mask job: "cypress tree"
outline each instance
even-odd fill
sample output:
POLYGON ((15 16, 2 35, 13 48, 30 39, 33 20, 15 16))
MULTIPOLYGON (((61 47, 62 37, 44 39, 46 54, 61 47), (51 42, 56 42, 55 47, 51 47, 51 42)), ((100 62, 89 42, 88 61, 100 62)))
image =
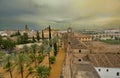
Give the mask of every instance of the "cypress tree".
POLYGON ((56 56, 58 51, 57 48, 57 43, 54 43, 54 55, 56 56))
POLYGON ((32 38, 33 42, 36 42, 34 35, 32 38))
MULTIPOLYGON (((51 39, 51 29, 50 24, 48 28, 49 28, 49 42, 51 39)), ((52 46, 52 44, 48 44, 50 45, 51 48, 52 46)))
POLYGON ((49 24, 49 39, 51 39, 51 28, 49 24))
POLYGON ((44 40, 44 31, 42 29, 42 40, 44 40))
POLYGON ((38 43, 40 39, 39 32, 38 30, 36 36, 38 41, 38 43))
POLYGON ((3 42, 2 37, 2 36, 0 34, 0 49, 2 45, 2 40, 3 42))
POLYGON ((29 37, 28 39, 28 33, 24 33, 24 37, 25 43, 29 43, 28 42, 29 37))
POLYGON ((18 29, 17 34, 18 36, 21 35, 19 30, 18 29))

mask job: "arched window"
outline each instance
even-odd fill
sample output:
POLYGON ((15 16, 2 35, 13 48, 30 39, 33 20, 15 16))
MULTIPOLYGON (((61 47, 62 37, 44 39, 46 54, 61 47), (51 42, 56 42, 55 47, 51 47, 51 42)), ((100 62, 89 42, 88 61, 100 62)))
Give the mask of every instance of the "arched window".
POLYGON ((101 71, 101 69, 98 69, 98 71, 101 71))
POLYGON ((81 62, 81 59, 77 60, 80 62, 81 62))
POLYGON ((67 43, 70 44, 70 42, 67 43))
POLYGON ((81 53, 81 50, 79 50, 79 53, 81 53))
POLYGON ((106 69, 107 72, 110 70, 106 69))

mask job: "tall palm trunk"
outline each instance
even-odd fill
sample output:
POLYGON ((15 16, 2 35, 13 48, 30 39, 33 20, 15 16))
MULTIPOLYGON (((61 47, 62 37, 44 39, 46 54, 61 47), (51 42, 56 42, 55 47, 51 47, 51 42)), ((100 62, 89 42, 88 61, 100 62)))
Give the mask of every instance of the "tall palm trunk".
MULTIPOLYGON (((11 67, 9 67, 9 69, 10 77, 13 78, 12 75, 11 67)), ((8 60, 8 65, 11 66, 9 59, 8 60)))
MULTIPOLYGON (((12 75, 12 73, 11 68, 9 68, 10 77, 13 78, 12 75)), ((10 66, 10 63, 8 59, 8 65, 10 66)))
POLYGON ((34 53, 34 59, 35 66, 36 68, 37 64, 36 58, 34 53))
POLYGON ((21 78, 23 78, 23 66, 24 65, 20 64, 21 69, 20 74, 21 72, 21 78))
POLYGON ((11 69, 9 72, 10 73, 10 77, 13 78, 11 69))
POLYGON ((23 78, 23 72, 21 72, 21 78, 23 78))
POLYGON ((33 50, 34 56, 34 60, 35 68, 37 66, 36 55, 36 48, 35 50, 36 46, 34 44, 33 46, 33 50))
POLYGON ((33 50, 34 54, 34 58, 35 68, 37 66, 36 57, 36 52, 35 54, 36 50, 35 49, 33 50))
POLYGON ((43 55, 43 50, 42 52, 42 57, 43 55))
POLYGON ((50 59, 50 51, 48 54, 49 66, 49 68, 51 68, 50 59))

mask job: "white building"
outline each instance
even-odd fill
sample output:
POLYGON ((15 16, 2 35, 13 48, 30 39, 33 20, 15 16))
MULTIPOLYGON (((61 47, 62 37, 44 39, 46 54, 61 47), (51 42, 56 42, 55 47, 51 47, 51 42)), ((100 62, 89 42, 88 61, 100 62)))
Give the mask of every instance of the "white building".
POLYGON ((120 78, 120 68, 109 68, 99 67, 95 67, 96 71, 97 71, 101 78, 120 78))
POLYGON ((6 32, 2 31, 0 31, 0 35, 3 36, 8 36, 8 34, 6 32))
POLYGON ((108 34, 112 33, 110 34, 120 33, 120 30, 118 29, 114 29, 110 30, 104 30, 104 33, 110 33, 108 34))

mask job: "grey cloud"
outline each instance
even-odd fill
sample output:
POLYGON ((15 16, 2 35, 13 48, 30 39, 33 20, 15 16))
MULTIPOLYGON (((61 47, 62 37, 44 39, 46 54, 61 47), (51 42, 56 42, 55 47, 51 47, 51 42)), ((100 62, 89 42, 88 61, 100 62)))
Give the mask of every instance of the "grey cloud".
POLYGON ((119 6, 120 2, 117 2, 117 0, 106 0, 105 1, 109 1, 108 3, 104 3, 104 1, 104 0, 98 1, 98 2, 95 0, 63 0, 65 1, 61 0, 0 0, 0 25, 5 23, 4 21, 9 24, 24 24, 25 22, 28 23, 40 24, 42 25, 51 24, 51 23, 58 26, 62 25, 63 26, 71 24, 75 25, 79 25, 78 26, 82 24, 86 25, 86 21, 89 26, 89 24, 98 23, 102 23, 101 20, 104 21, 108 22, 108 20, 104 20, 104 19, 109 18, 120 18, 120 4, 119 6), (109 6, 112 5, 112 7, 109 6), (115 5, 116 3, 116 6, 113 5, 115 5), (86 1, 88 2, 85 2, 86 1), (113 4, 112 3, 113 1, 113 4), (63 25, 64 24, 66 25, 63 25))

